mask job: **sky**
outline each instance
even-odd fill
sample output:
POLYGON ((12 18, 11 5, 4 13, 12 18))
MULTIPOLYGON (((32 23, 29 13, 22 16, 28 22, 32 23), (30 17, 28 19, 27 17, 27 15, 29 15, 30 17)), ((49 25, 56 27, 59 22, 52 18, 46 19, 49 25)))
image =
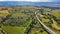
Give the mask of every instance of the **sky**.
POLYGON ((34 2, 60 2, 60 0, 0 0, 1 1, 23 1, 34 2))

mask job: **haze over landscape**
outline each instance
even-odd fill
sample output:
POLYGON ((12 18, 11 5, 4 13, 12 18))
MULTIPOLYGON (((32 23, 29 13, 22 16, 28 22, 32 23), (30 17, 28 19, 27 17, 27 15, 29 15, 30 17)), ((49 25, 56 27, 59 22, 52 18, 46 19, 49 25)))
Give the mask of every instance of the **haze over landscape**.
POLYGON ((60 2, 60 0, 0 0, 1 1, 21 1, 32 2, 60 2))
POLYGON ((8 6, 13 5, 11 6, 16 5, 35 5, 35 6, 48 4, 60 4, 60 0, 0 0, 0 5, 3 6, 8 6))

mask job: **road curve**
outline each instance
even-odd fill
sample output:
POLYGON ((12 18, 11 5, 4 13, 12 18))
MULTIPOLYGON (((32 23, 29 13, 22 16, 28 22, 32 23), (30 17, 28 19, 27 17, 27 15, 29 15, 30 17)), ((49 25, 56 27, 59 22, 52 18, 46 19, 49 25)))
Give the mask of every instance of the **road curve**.
POLYGON ((35 11, 36 20, 37 19, 40 25, 42 25, 45 30, 51 34, 57 34, 53 31, 42 22, 41 22, 39 18, 37 16, 35 11))

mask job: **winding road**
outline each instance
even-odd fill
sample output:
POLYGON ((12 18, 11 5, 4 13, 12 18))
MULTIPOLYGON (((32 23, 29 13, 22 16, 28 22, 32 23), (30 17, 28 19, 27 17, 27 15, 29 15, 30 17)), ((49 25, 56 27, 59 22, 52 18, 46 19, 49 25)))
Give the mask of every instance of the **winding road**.
POLYGON ((40 20, 37 16, 36 11, 35 13, 36 19, 37 19, 40 25, 42 25, 43 28, 50 34, 57 34, 53 31, 42 22, 40 20))

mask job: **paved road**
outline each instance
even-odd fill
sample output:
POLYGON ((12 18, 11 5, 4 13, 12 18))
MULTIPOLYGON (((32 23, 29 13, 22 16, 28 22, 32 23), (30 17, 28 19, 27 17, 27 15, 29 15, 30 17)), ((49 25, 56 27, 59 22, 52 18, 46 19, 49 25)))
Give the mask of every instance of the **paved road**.
POLYGON ((42 26, 45 30, 51 34, 57 34, 53 31, 42 22, 41 22, 39 18, 37 16, 35 11, 35 13, 36 17, 40 25, 42 25, 42 26))

